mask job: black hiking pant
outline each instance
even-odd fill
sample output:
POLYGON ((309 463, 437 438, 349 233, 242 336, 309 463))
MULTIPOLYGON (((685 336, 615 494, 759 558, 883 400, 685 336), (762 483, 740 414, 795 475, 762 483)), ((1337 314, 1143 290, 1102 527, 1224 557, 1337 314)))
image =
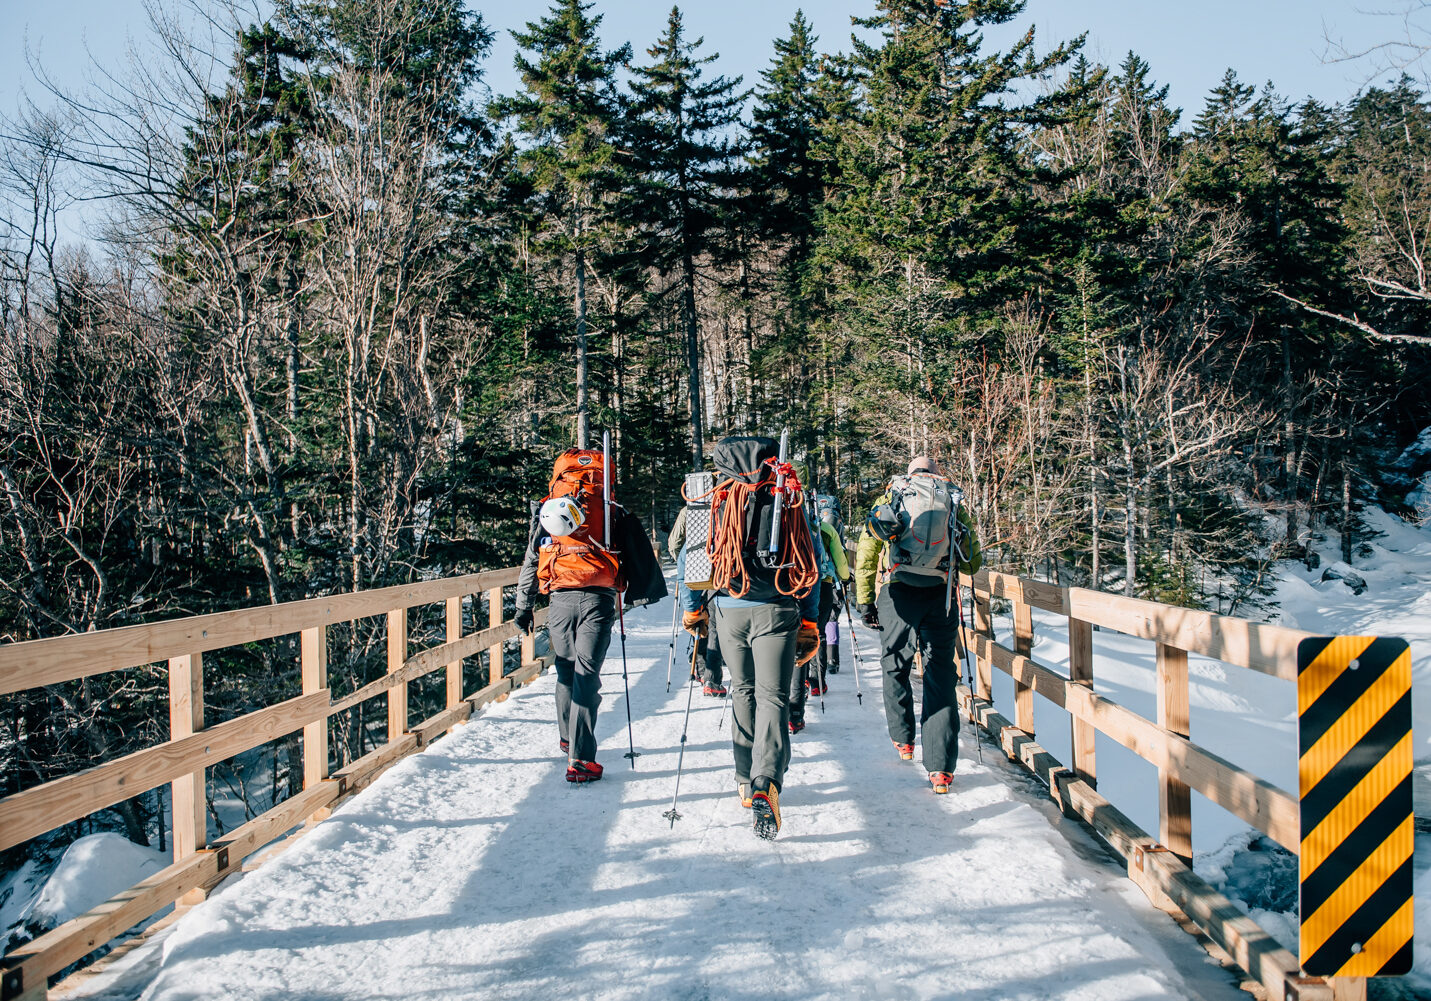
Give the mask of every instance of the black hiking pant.
POLYGON ((956 609, 945 610, 946 585, 920 586, 890 580, 878 595, 884 702, 890 738, 897 743, 914 744, 915 724, 911 678, 917 649, 921 654, 924 668, 920 722, 923 764, 927 771, 953 773, 957 762, 959 725, 956 690, 958 679, 955 655, 958 618, 956 609))
POLYGON ((554 656, 556 677, 556 715, 561 739, 569 741, 569 760, 595 761, 597 746, 594 730, 601 697, 600 671, 610 642, 612 628, 616 618, 616 592, 607 588, 557 590, 551 594, 547 626, 554 656))
POLYGON ((712 628, 708 628, 707 637, 697 640, 696 656, 702 660, 696 671, 703 686, 707 687, 721 685, 723 678, 723 662, 718 633, 712 628))
POLYGON ((733 715, 732 739, 737 783, 749 783, 754 778, 767 777, 782 789, 790 757, 788 694, 794 669, 796 637, 801 617, 793 602, 727 607, 712 603, 710 620, 719 640, 730 680, 733 715))
MULTIPOLYGON (((826 659, 826 644, 822 642, 818 656, 802 666, 797 666, 793 674, 789 693, 790 719, 797 724, 803 724, 808 695, 807 682, 817 682, 821 690, 825 689, 826 659)), ((833 606, 833 583, 821 580, 820 587, 817 626, 817 630, 823 638, 825 631, 825 626, 830 617, 833 606)))

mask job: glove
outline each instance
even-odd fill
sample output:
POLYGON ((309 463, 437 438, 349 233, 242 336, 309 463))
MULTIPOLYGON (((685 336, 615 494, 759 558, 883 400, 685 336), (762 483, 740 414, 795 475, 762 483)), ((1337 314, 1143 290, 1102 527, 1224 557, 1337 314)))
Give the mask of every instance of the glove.
POLYGON ((796 639, 796 660, 797 666, 802 667, 814 658, 820 647, 820 636, 815 622, 808 620, 802 620, 796 639))
POLYGON ((709 622, 708 612, 704 609, 684 613, 682 619, 682 627, 693 636, 699 639, 705 639, 708 634, 709 622))
POLYGON ((532 632, 534 613, 531 608, 521 608, 516 610, 514 617, 514 621, 518 628, 520 633, 529 634, 532 632))
POLYGON ((879 619, 877 608, 873 603, 863 603, 857 606, 857 610, 860 614, 865 624, 871 629, 880 630, 882 629, 879 619))

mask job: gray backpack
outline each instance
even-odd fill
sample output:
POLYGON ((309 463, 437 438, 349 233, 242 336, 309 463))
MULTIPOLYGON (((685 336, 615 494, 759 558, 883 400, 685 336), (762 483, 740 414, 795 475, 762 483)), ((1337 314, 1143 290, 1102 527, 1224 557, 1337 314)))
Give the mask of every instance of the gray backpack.
POLYGON ((957 543, 957 538, 951 539, 951 530, 956 536, 963 529, 955 514, 959 493, 948 479, 928 474, 918 474, 910 476, 897 476, 889 483, 890 506, 900 514, 899 521, 904 527, 900 535, 888 544, 892 577, 916 583, 933 583, 944 580, 950 567, 950 556, 957 543))

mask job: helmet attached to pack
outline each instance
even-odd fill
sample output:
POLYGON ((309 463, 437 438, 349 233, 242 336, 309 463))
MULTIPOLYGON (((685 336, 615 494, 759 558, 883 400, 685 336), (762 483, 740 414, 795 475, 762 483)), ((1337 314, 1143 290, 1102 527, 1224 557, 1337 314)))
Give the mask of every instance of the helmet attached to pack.
POLYGON ((539 521, 544 532, 551 537, 564 537, 572 535, 585 522, 585 515, 581 506, 577 504, 571 494, 558 497, 553 497, 542 504, 539 515, 539 521))
POLYGON ((872 509, 867 520, 867 526, 872 535, 887 543, 893 543, 905 533, 909 525, 909 519, 906 512, 889 503, 882 503, 872 509))

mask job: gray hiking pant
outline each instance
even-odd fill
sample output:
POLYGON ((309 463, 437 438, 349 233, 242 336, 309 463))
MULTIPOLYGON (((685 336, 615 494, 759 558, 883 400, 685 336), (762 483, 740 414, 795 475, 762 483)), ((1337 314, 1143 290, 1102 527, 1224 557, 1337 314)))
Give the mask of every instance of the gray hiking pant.
POLYGON ((793 603, 785 604, 766 604, 744 607, 723 607, 714 603, 710 611, 729 677, 734 719, 732 738, 737 783, 747 783, 757 777, 768 777, 781 789, 790 759, 788 694, 795 667, 795 644, 801 616, 793 603))
POLYGON ((604 588, 553 591, 551 595, 547 626, 555 661, 556 683, 556 711, 560 737, 569 742, 569 759, 595 761, 597 746, 594 730, 600 701, 600 673, 616 616, 615 591, 604 588))
POLYGON ((955 772, 959 726, 956 695, 958 672, 955 662, 955 640, 957 633, 957 609, 945 610, 945 586, 924 587, 891 581, 881 590, 877 602, 881 631, 881 662, 883 670, 883 695, 889 735, 895 743, 914 743, 915 731, 911 672, 914 667, 916 647, 922 652, 924 671, 920 725, 924 767, 928 771, 955 772))

